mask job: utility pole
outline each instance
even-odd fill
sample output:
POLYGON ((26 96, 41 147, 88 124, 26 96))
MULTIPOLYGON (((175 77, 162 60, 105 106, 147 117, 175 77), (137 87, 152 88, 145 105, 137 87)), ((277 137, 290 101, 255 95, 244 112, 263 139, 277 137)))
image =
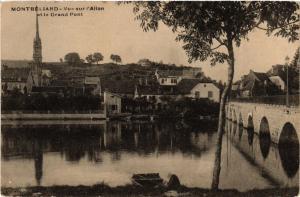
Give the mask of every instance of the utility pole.
POLYGON ((289 72, 288 66, 289 64, 289 58, 288 55, 285 59, 286 63, 286 107, 289 107, 289 74, 288 76, 289 72))

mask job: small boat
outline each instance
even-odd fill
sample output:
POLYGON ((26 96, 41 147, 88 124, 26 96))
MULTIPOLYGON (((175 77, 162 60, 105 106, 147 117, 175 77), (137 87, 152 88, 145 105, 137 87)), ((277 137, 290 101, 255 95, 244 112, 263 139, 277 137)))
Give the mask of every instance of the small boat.
POLYGON ((146 174, 134 174, 131 179, 132 179, 133 184, 136 185, 146 187, 154 187, 158 185, 162 185, 163 184, 163 180, 164 179, 160 178, 159 173, 148 173, 146 174))

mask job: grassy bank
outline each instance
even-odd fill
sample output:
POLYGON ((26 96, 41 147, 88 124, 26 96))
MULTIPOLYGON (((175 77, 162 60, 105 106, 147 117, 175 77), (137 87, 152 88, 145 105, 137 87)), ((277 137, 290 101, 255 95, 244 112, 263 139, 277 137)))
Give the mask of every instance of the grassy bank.
POLYGON ((213 196, 226 196, 230 197, 235 196, 281 196, 288 197, 297 196, 299 188, 279 189, 273 189, 253 190, 245 192, 240 192, 236 190, 222 190, 214 191, 206 189, 198 188, 190 188, 182 186, 174 191, 163 187, 157 188, 144 188, 136 187, 132 185, 121 186, 115 187, 110 187, 104 184, 97 184, 99 185, 87 186, 62 186, 40 187, 16 188, 1 188, 2 195, 9 196, 204 196, 208 197, 213 196))

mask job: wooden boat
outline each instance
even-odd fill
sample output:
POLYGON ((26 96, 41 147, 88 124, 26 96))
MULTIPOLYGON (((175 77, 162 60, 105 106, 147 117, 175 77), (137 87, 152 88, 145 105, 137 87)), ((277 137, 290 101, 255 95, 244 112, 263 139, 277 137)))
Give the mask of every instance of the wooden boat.
POLYGON ((163 179, 160 178, 159 173, 149 173, 145 174, 134 174, 131 179, 132 179, 133 184, 136 185, 146 187, 153 187, 158 185, 162 185, 163 183, 163 179))

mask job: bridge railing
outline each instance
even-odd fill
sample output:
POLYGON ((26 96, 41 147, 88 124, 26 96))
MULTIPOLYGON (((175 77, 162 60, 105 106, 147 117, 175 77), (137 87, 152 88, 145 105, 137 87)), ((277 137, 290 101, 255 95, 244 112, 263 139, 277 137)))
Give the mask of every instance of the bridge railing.
MULTIPOLYGON (((231 98, 230 97, 229 101, 237 102, 254 103, 264 104, 279 105, 286 105, 286 95, 277 95, 273 96, 265 96, 249 97, 231 98)), ((299 94, 295 95, 289 95, 289 105, 292 106, 299 106, 299 102, 300 96, 299 94)))

